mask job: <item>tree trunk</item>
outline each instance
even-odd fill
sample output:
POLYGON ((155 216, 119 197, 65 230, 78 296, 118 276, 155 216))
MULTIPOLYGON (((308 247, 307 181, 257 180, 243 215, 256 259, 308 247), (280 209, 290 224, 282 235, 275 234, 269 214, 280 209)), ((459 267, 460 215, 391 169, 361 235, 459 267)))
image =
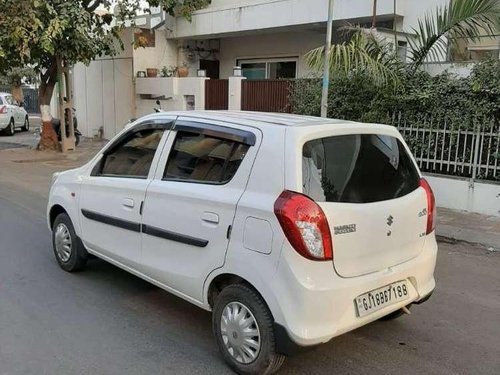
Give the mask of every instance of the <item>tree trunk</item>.
MULTIPOLYGON (((42 81, 40 85, 38 94, 42 121, 42 131, 40 140, 37 149, 42 151, 49 150, 60 150, 60 144, 52 123, 52 116, 50 110, 50 105, 55 85, 57 81, 57 69, 54 58, 52 65, 45 74, 42 75, 42 81)), ((63 120, 62 121, 62 125, 64 125, 63 120)))
POLYGON ((11 87, 11 92, 14 99, 20 104, 24 102, 24 97, 21 85, 19 84, 12 84, 11 87))

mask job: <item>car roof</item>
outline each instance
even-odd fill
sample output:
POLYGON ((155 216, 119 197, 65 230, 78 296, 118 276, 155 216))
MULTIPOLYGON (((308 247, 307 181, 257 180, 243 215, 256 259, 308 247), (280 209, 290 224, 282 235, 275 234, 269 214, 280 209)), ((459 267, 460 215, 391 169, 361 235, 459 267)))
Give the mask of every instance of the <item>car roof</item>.
POLYGON ((204 110, 206 111, 166 111, 146 116, 141 119, 147 119, 160 118, 164 115, 188 117, 208 120, 221 121, 236 124, 241 124, 259 127, 264 125, 287 126, 293 127, 302 126, 333 124, 341 124, 352 123, 351 121, 300 115, 284 113, 257 112, 247 111, 226 111, 222 110, 216 111, 204 110))
POLYGON ((12 94, 10 93, 4 92, 0 92, 0 96, 4 96, 9 95, 7 96, 12 96, 12 94))
POLYGON ((337 119, 281 113, 258 112, 244 111, 226 111, 222 110, 216 111, 199 110, 195 111, 164 111, 147 115, 138 119, 127 128, 152 120, 160 120, 166 117, 178 116, 186 118, 222 122, 229 125, 242 126, 247 126, 262 130, 271 127, 285 129, 294 129, 294 133, 310 132, 308 130, 314 128, 318 130, 324 128, 331 130, 345 131, 348 130, 353 132, 370 130, 376 132, 389 132, 395 135, 398 133, 394 126, 372 123, 364 123, 337 119))

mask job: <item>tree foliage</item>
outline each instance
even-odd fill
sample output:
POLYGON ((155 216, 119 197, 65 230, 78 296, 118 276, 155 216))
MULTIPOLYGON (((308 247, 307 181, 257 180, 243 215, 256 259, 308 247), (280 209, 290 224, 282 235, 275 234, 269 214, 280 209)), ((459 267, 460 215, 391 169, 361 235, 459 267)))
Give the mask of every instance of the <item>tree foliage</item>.
POLYGON ((500 11, 500 2, 497 0, 456 0, 450 1, 449 5, 437 8, 434 12, 430 12, 418 21, 418 26, 412 30, 415 36, 407 38, 410 48, 410 61, 414 68, 421 66, 427 59, 438 60, 440 56, 446 56, 448 47, 448 41, 453 41, 458 38, 462 38, 473 42, 478 40, 480 36, 489 35, 495 35, 499 27, 500 11))
MULTIPOLYGON (((460 38, 470 41, 476 41, 481 36, 497 34, 500 29, 500 0, 452 0, 448 5, 436 8, 435 11, 427 13, 423 18, 418 21, 418 26, 408 33, 407 40, 410 47, 408 69, 412 72, 416 72, 425 61, 436 60, 441 56, 446 56, 448 43, 460 38)), ((360 71, 367 73, 365 78, 371 80, 381 85, 394 82, 394 76, 388 72, 402 69, 401 65, 394 64, 397 58, 395 48, 379 37, 374 29, 369 33, 366 29, 356 28, 350 41, 332 45, 330 60, 330 67, 333 72, 342 73, 360 71)), ((321 71, 323 64, 324 47, 320 47, 309 52, 306 60, 309 66, 316 71, 321 71)))
POLYGON ((37 78, 36 72, 30 67, 17 67, 13 66, 15 67, 5 69, 4 74, 0 76, 0 84, 5 85, 9 85, 20 86, 24 83, 32 83, 36 82, 37 78))
MULTIPOLYGON (((40 75, 39 100, 41 106, 49 106, 57 79, 57 61, 63 61, 67 65, 72 65, 78 62, 88 63, 98 56, 117 54, 124 46, 120 38, 120 32, 126 21, 133 22, 135 14, 141 8, 142 0, 3 0, 1 6, 0 31, 0 75, 5 75, 10 69, 30 66, 40 75)), ((162 7, 168 14, 189 17, 193 11, 209 4, 210 0, 149 0, 149 5, 162 7)), ((42 109, 42 118, 45 129, 51 130, 50 115, 45 116, 42 109)))
MULTIPOLYGON (((345 30, 352 33, 350 39, 339 44, 332 45, 329 57, 329 64, 333 74, 348 75, 353 72, 363 72, 377 83, 382 85, 390 83, 396 83, 398 76, 397 72, 401 67, 401 63, 397 57, 393 54, 393 48, 386 43, 371 29, 351 28, 350 27, 345 30)), ((324 45, 308 52, 305 56, 307 63, 318 71, 322 71, 324 64, 324 45)))
POLYGON ((185 18, 189 21, 191 21, 192 15, 193 12, 200 9, 209 6, 212 0, 185 0, 181 1, 177 0, 150 0, 149 3, 152 6, 161 6, 166 13, 172 16, 180 16, 185 18))

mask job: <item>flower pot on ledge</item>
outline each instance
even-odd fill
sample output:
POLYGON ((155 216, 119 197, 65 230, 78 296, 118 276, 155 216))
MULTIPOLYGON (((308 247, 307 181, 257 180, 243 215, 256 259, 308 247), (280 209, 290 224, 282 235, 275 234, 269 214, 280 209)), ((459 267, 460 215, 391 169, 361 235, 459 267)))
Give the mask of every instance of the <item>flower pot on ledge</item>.
POLYGON ((148 68, 146 69, 147 77, 152 78, 157 77, 158 75, 158 69, 154 68, 148 68))
POLYGON ((181 66, 183 67, 179 67, 177 71, 178 75, 178 77, 187 77, 189 74, 189 68, 185 66, 181 66))

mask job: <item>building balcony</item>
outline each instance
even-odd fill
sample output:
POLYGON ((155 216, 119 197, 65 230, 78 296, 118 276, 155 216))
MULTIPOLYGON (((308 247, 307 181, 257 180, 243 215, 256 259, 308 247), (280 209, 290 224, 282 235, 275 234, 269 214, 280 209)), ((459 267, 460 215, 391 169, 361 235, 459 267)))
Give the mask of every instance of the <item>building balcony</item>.
MULTIPOLYGON (((326 22, 328 13, 328 0, 273 0, 269 1, 257 0, 238 1, 234 0, 214 0, 210 6, 195 12, 191 22, 179 17, 172 21, 172 37, 181 39, 198 38, 214 38, 277 29, 285 29, 294 27, 311 25, 318 26, 326 22)), ((369 20, 372 15, 372 1, 336 0, 334 8, 334 20, 369 20)), ((394 0, 378 0, 377 11, 378 16, 404 16, 405 12, 409 11, 407 6, 408 0, 398 0, 394 9, 394 0)))

